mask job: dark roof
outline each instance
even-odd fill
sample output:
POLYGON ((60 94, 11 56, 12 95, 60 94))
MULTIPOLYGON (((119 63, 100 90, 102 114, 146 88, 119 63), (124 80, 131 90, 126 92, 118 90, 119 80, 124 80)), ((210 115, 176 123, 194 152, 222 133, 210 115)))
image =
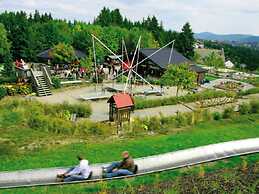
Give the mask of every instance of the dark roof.
POLYGON ((190 65, 190 70, 195 72, 198 73, 204 73, 208 72, 208 70, 197 65, 190 65))
MULTIPOLYGON (((197 65, 192 64, 192 62, 177 51, 174 48, 172 55, 170 63, 169 60, 171 52, 171 49, 169 48, 165 48, 154 55, 148 60, 150 60, 155 64, 156 64, 161 68, 165 70, 169 63, 170 64, 174 64, 178 65, 184 63, 191 64, 190 66, 190 70, 194 71, 197 73, 203 73, 207 72, 207 70, 197 65)), ((146 48, 144 49, 140 49, 140 54, 144 57, 150 56, 150 55, 158 50, 159 49, 152 49, 146 48)))
MULTIPOLYGON (((174 48, 172 55, 170 63, 169 60, 171 52, 171 49, 169 48, 165 48, 157 53, 148 59, 150 60, 154 63, 161 67, 162 69, 166 69, 167 65, 170 64, 177 64, 186 63, 190 63, 192 62, 177 51, 174 48)), ((159 49, 154 48, 150 49, 151 48, 143 48, 145 49, 140 49, 140 54, 144 57, 146 57, 157 51, 159 49)))
MULTIPOLYGON (((44 59, 52 59, 52 57, 50 53, 51 53, 52 49, 53 48, 49 49, 48 49, 38 54, 37 57, 44 59)), ((83 52, 79 50, 74 50, 75 52, 76 57, 80 59, 81 58, 87 57, 85 56, 87 55, 83 52)))
POLYGON ((134 106, 134 102, 130 94, 124 93, 118 93, 114 95, 106 102, 111 103, 115 103, 116 107, 116 108, 120 109, 123 108, 132 107, 134 106))

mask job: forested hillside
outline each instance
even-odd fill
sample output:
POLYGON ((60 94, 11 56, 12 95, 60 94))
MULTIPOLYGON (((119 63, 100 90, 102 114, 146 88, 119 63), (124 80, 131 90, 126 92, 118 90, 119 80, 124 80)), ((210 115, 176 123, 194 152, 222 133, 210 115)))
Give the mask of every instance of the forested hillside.
MULTIPOLYGON (((133 22, 123 17, 118 9, 112 10, 107 8, 103 8, 100 13, 92 23, 54 19, 51 14, 41 14, 37 11, 33 14, 28 15, 24 12, 5 12, 0 15, 0 23, 4 24, 0 26, 0 43, 1 47, 0 52, 0 64, 6 63, 10 64, 10 62, 20 58, 24 59, 26 61, 32 61, 37 62, 37 54, 42 51, 60 43, 65 43, 71 45, 76 49, 86 52, 87 56, 91 55, 92 42, 91 33, 93 33, 108 45, 114 52, 121 52, 121 41, 123 37, 129 50, 133 49, 140 35, 142 36, 142 48, 146 47, 153 48, 158 47, 174 39, 176 40, 175 47, 182 53, 188 57, 192 57, 194 40, 191 27, 188 23, 184 25, 182 32, 167 31, 159 22, 155 16, 151 17, 148 17, 142 21, 133 22)), ((100 59, 106 54, 104 49, 97 45, 97 55, 100 59)))
POLYGON ((245 47, 239 46, 233 46, 229 44, 219 42, 205 41, 205 45, 207 48, 218 49, 224 49, 225 55, 227 60, 230 60, 237 65, 238 68, 240 65, 241 64, 245 64, 249 70, 255 70, 259 68, 259 50, 245 47))

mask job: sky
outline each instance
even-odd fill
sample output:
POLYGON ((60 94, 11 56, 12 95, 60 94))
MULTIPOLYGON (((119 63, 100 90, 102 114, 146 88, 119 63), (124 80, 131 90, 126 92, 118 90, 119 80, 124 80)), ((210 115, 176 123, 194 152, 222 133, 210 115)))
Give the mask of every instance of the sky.
POLYGON ((179 31, 185 22, 190 22, 194 32, 210 32, 222 34, 248 34, 259 35, 259 0, 0 0, 0 12, 9 11, 17 11, 22 10, 28 12, 34 12, 35 8, 41 12, 51 12, 55 18, 63 18, 71 20, 78 20, 88 22, 93 20, 104 6, 114 9, 115 8, 120 8, 122 15, 134 20, 140 20, 144 17, 155 15, 163 24, 166 29, 176 30, 179 31))

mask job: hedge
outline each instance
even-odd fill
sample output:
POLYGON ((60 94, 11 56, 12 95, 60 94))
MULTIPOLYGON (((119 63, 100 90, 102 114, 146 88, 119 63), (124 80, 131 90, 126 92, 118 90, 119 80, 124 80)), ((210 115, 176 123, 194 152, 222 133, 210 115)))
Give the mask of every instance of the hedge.
POLYGON ((7 95, 7 91, 6 88, 0 86, 0 100, 6 96, 7 95))
POLYGON ((252 94, 256 94, 259 93, 259 87, 254 87, 256 88, 247 89, 249 90, 239 92, 238 95, 240 96, 244 96, 252 94))
POLYGON ((136 98, 135 103, 135 109, 142 109, 156 107, 160 106, 175 105, 179 103, 180 102, 187 103, 210 99, 224 97, 236 97, 236 95, 234 93, 230 92, 219 91, 211 90, 207 90, 205 91, 200 93, 190 94, 183 96, 175 97, 171 97, 159 99, 148 99, 150 100, 143 98, 136 98))

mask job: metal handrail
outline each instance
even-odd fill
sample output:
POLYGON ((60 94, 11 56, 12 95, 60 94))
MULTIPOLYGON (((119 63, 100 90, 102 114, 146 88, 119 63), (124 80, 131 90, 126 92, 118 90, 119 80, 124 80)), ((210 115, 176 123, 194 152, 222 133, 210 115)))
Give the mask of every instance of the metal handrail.
POLYGON ((49 86, 53 85, 53 83, 46 68, 45 66, 42 66, 43 73, 45 77, 46 77, 49 84, 49 86))
POLYGON ((34 82, 35 82, 37 87, 41 86, 40 85, 33 70, 31 68, 30 70, 31 74, 34 82))

